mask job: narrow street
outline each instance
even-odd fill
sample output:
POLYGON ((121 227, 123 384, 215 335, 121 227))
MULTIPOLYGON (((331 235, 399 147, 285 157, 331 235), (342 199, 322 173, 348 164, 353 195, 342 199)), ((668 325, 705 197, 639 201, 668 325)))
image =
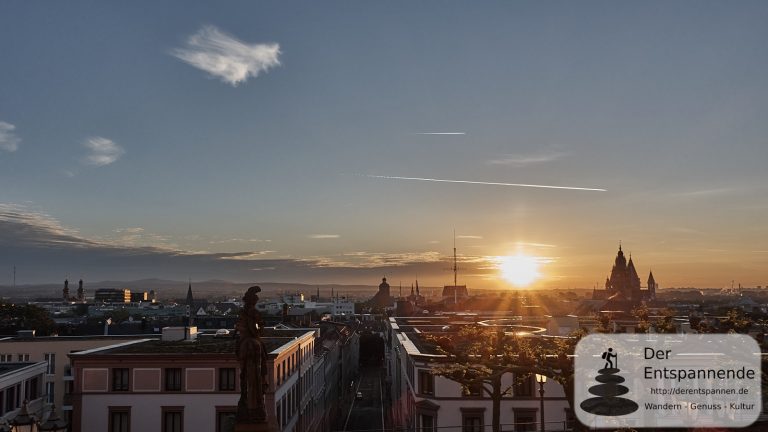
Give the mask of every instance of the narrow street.
POLYGON ((381 378, 381 373, 382 369, 378 367, 365 367, 360 369, 360 381, 356 392, 362 392, 362 399, 355 399, 348 414, 344 430, 346 431, 367 430, 383 430, 383 412, 381 378))

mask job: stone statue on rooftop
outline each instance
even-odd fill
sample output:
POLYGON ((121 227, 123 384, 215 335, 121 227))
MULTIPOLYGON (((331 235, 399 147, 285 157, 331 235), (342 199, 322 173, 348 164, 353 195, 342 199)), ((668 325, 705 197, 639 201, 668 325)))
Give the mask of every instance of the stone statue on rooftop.
POLYGON ((240 398, 237 411, 236 420, 237 424, 266 424, 267 418, 265 403, 265 393, 268 387, 267 372, 267 354, 264 346, 260 338, 259 314, 255 307, 258 300, 258 294, 261 290, 259 286, 251 286, 243 297, 243 306, 240 312, 239 320, 236 325, 237 333, 236 354, 240 364, 240 398))

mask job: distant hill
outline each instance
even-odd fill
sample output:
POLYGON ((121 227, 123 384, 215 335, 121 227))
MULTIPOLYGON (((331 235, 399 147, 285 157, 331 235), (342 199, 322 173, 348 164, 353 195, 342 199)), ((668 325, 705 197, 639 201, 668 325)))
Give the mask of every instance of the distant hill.
MULTIPOLYGON (((321 297, 328 298, 332 293, 353 298, 368 299, 378 290, 377 286, 332 284, 314 285, 295 283, 278 283, 274 282, 248 283, 239 283, 220 280, 208 280, 204 281, 192 281, 193 294, 197 298, 220 297, 240 297, 251 285, 258 285, 263 289, 263 299, 276 297, 284 293, 302 292, 307 299, 319 289, 321 297)), ((102 288, 124 288, 140 292, 154 290, 159 299, 178 298, 185 298, 189 282, 158 279, 142 279, 131 281, 117 281, 83 282, 87 297, 92 297, 95 290, 102 288)), ((0 296, 7 298, 22 300, 32 300, 38 298, 61 298, 64 281, 58 284, 43 284, 17 285, 15 289, 11 286, 5 285, 0 285, 0 296)), ((70 280, 69 287, 71 295, 75 295, 78 285, 78 280, 70 280)))

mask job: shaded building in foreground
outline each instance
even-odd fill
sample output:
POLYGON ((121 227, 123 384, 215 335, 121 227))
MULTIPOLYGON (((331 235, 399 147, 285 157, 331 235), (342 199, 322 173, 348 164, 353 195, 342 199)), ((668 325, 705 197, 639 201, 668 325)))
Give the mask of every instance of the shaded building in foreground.
MULTIPOLYGON (((235 338, 197 335, 195 326, 188 331, 181 328, 166 328, 162 339, 146 339, 70 354, 74 379, 74 389, 69 397, 73 406, 72 432, 108 431, 115 432, 144 431, 201 431, 232 432, 240 391, 240 366, 235 354, 235 338)), ((348 385, 344 376, 357 374, 345 369, 354 360, 356 366, 358 356, 348 359, 350 348, 360 349, 355 345, 350 345, 347 333, 355 331, 347 327, 329 323, 326 328, 282 329, 264 328, 261 339, 267 351, 268 387, 265 398, 269 423, 278 431, 313 432, 328 432, 339 429, 335 423, 336 417, 326 416, 327 411, 339 414, 344 410, 337 408, 349 397, 344 390, 348 385)))

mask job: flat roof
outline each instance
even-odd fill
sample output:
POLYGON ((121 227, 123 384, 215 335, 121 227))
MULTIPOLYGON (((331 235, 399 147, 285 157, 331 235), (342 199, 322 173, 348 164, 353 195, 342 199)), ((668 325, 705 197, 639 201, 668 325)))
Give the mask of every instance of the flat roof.
MULTIPOLYGON (((222 338, 208 337, 200 337, 191 341, 164 341, 157 339, 141 341, 95 349, 85 353, 79 353, 79 355, 120 355, 163 354, 235 354, 235 339, 231 337, 222 338)), ((286 331, 292 333, 300 333, 295 336, 293 334, 282 337, 262 337, 262 341, 268 353, 276 353, 282 347, 298 339, 298 336, 306 334, 307 331, 300 332, 286 331)))
POLYGON ((12 363, 0 363, 0 375, 3 374, 24 368, 25 367, 35 364, 37 362, 16 362, 12 363))

